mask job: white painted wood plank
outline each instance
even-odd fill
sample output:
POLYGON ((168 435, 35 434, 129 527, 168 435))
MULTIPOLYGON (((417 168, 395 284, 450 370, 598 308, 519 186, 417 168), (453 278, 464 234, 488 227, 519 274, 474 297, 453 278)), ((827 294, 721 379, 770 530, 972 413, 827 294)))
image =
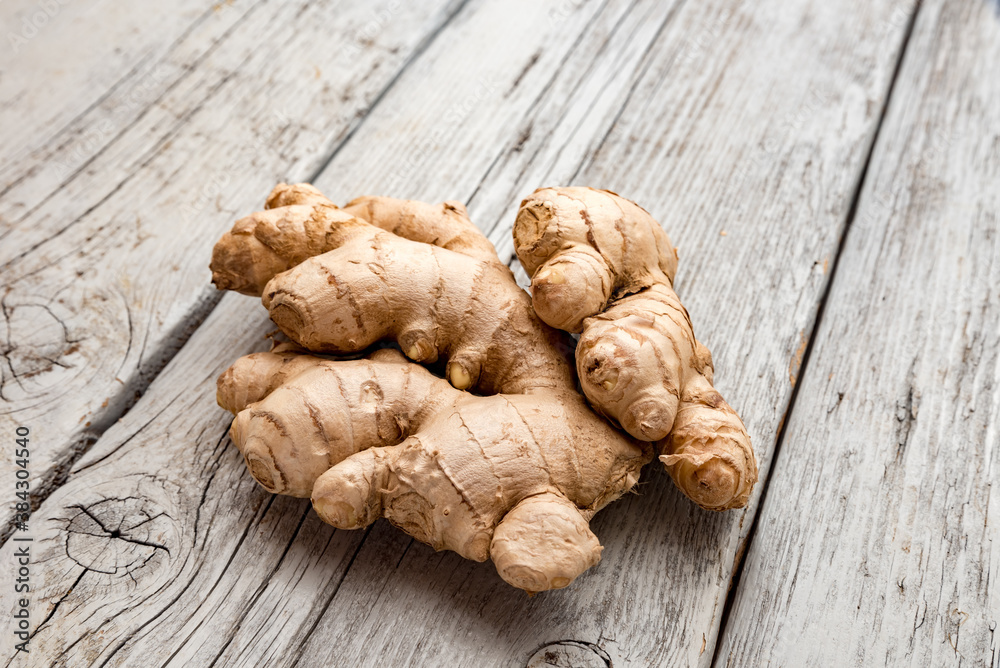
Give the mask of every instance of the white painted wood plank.
POLYGON ((755 532, 718 657, 718 666, 922 666, 1000 666, 995 630, 1000 616, 1000 524, 1000 263, 1000 83, 995 70, 1000 57, 1000 15, 995 5, 977 0, 924 0, 836 274, 830 297, 755 532))
MULTIPOLYGON (((619 189, 654 210, 682 246, 682 289, 703 338, 716 352, 720 388, 746 417, 765 464, 790 388, 788 365, 812 319, 824 282, 821 258, 834 249, 899 47, 901 28, 884 29, 891 7, 841 2, 829 11, 805 1, 743 8, 727 19, 724 5, 687 5, 676 17, 657 3, 529 3, 508 12, 540 30, 526 32, 488 2, 462 13, 395 85, 333 161, 318 183, 339 201, 365 191, 440 199, 455 196, 482 202, 478 218, 504 220, 492 203, 503 201, 511 219, 524 177, 536 165, 557 165, 530 178, 566 181, 588 160, 580 179, 619 189), (756 168, 732 199, 746 203, 746 217, 724 237, 696 216, 748 163, 756 168), (822 106, 809 103, 812 86, 833 90, 873 63, 874 73, 822 106), (513 94, 476 97, 477 62, 485 73, 498 72, 513 94), (820 45, 837 67, 790 67, 782 50, 810 54, 820 45), (712 123, 697 107, 666 122, 658 110, 714 99, 712 123), (822 186, 813 200, 801 201, 803 172, 822 186), (777 145, 759 149, 777 117, 784 121, 777 145), (784 45, 756 64, 748 57, 776 38, 784 45), (685 137, 699 150, 665 152, 664 147, 685 137), (813 205, 821 209, 813 229, 798 224, 813 205), (793 293, 768 285, 791 271, 793 293), (519 50, 488 39, 514 32, 519 50), (446 113, 471 98, 474 104, 449 123, 446 113), (629 76, 622 82, 608 62, 621 62, 629 76), (528 122, 545 130, 521 141, 528 122), (499 166, 496 192, 491 192, 490 166, 499 166), (707 175, 697 189, 687 183, 699 171, 707 175), (721 138, 714 123, 736 130, 721 138), (574 93, 601 90, 605 99, 574 93), (607 35, 607 52, 594 48, 607 35), (712 272, 698 282, 691 273, 712 272)), ((649 476, 638 494, 598 514, 594 527, 606 546, 604 562, 571 589, 529 599, 500 582, 490 564, 475 564, 419 546, 383 523, 376 525, 341 583, 343 544, 325 560, 303 541, 311 527, 276 538, 245 510, 244 496, 227 505, 223 488, 249 481, 235 452, 221 452, 214 479, 184 453, 215 447, 226 417, 213 406, 207 381, 195 383, 190 404, 170 405, 171 389, 209 376, 251 346, 232 322, 266 326, 258 305, 235 297, 226 299, 140 402, 77 464, 68 482, 38 512, 33 526, 55 526, 37 542, 46 555, 41 606, 61 604, 37 638, 46 656, 111 658, 107 665, 148 665, 172 656, 178 665, 222 652, 216 665, 256 665, 266 647, 274 665, 431 663, 522 666, 541 644, 566 639, 594 643, 621 665, 681 665, 709 661, 744 517, 706 514, 686 503, 660 472, 649 476), (112 585, 65 557, 65 520, 78 515, 73 499, 101 500, 151 470, 194 489, 194 499, 216 478, 227 483, 205 493, 216 540, 208 553, 240 566, 233 572, 186 568, 207 532, 195 533, 190 500, 169 500, 181 520, 161 533, 170 548, 134 586, 122 575, 112 585), (145 459, 161 448, 173 468, 145 459)), ((275 506, 273 526, 298 527, 304 505, 275 506)), ((173 485, 142 493, 163 507, 173 485)), ((115 550, 133 549, 109 538, 115 550)))
POLYGON ((253 3, 245 1, 220 5, 204 0, 182 0, 177 2, 145 4, 95 0, 76 2, 53 0, 6 0, 0 4, 0 21, 4 35, 0 54, 0 240, 33 207, 140 114, 176 75, 163 61, 168 54, 182 55, 186 48, 207 48, 239 19, 253 3))
MULTIPOLYGON (((542 135, 566 114, 584 115, 592 102, 572 95, 586 80, 622 92, 637 75, 638 61, 675 7, 676 2, 655 3, 620 0, 601 2, 594 0, 518 0, 506 3, 486 2, 475 13, 467 12, 408 71, 315 182, 333 201, 344 202, 362 193, 383 193, 397 197, 439 201, 450 198, 470 203, 470 217, 484 230, 510 216, 511 206, 522 198, 523 183, 505 193, 503 199, 481 200, 480 193, 500 191, 494 172, 496 165, 511 163, 523 170, 532 164, 535 151, 525 152, 536 122, 542 135), (618 72, 605 71, 611 63, 620 65, 618 72)), ((543 161, 562 150, 562 142, 547 146, 543 161)), ((611 121, 607 120, 586 134, 605 133, 611 121)), ((611 106, 620 110, 621 100, 611 106)))
MULTIPOLYGON (((410 6, 388 0, 371 6, 348 2, 256 4, 208 50, 185 44, 166 56, 168 72, 179 72, 175 80, 106 146, 97 146, 83 169, 23 218, 4 240, 0 329, 6 339, 0 367, 0 428, 11 434, 16 424, 32 425, 38 436, 32 459, 33 488, 37 499, 58 483, 74 460, 132 403, 219 298, 207 281, 211 246, 236 217, 258 206, 262 196, 279 180, 305 180, 316 172, 399 70, 460 5, 454 0, 410 6)), ((0 466, 2 476, 13 475, 13 463, 6 458, 0 466)), ((0 520, 5 528, 12 512, 6 502, 0 520)), ((144 85, 131 82, 129 91, 144 85)))

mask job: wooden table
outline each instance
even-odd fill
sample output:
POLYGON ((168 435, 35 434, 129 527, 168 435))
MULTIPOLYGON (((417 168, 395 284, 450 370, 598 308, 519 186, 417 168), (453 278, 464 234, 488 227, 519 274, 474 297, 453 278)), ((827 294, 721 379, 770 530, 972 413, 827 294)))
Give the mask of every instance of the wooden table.
POLYGON ((6 0, 0 6, 6 40, 0 49, 0 193, 2 520, 3 661, 9 666, 999 666, 1000 568, 1000 394, 1000 5, 994 0, 458 0, 345 2, 139 2, 6 0), (500 581, 493 567, 429 549, 381 521, 365 532, 336 531, 320 522, 306 501, 268 495, 253 482, 226 434, 230 418, 214 402, 215 378, 236 356, 267 347, 268 318, 257 300, 213 291, 206 268, 213 242, 279 181, 313 181, 336 202, 364 193, 462 202, 506 258, 511 256, 510 228, 518 201, 538 185, 582 184, 610 188, 642 203, 680 246, 679 288, 701 338, 715 353, 717 386, 746 420, 761 463, 761 480, 747 509, 718 515, 699 510, 680 495, 663 472, 650 466, 635 494, 608 507, 592 523, 605 548, 603 562, 568 588, 530 598, 500 581), (20 530, 14 524, 19 464, 29 469, 33 514, 20 530), (19 598, 29 597, 30 655, 15 652, 19 598), (30 593, 16 595, 17 554, 30 550, 30 593), (15 457, 17 428, 29 429, 29 462, 15 457))

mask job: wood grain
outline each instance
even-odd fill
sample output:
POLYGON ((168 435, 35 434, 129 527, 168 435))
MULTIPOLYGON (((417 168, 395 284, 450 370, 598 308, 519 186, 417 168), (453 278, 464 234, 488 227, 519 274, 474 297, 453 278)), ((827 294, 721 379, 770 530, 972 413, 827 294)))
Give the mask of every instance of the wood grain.
MULTIPOLYGON (((170 364, 137 407, 106 433, 96 448, 81 461, 70 482, 59 488, 32 520, 34 601, 31 648, 32 665, 120 665, 129 656, 133 665, 209 665, 226 651, 247 650, 261 662, 269 656, 288 657, 323 610, 323 602, 336 587, 364 533, 338 532, 320 522, 305 501, 269 495, 245 474, 241 459, 226 437, 230 419, 220 409, 213 409, 216 377, 230 362, 218 347, 221 338, 243 350, 265 349, 268 324, 245 299, 232 295, 223 301, 178 358, 170 364), (233 645, 236 634, 244 623, 257 631, 233 645), (232 323, 251 320, 253 325, 233 328, 232 323)), ((17 665, 11 644, 5 639, 5 665, 17 665)), ((13 609, 13 599, 5 592, 1 609, 13 609)), ((4 549, 11 554, 16 543, 9 540, 4 549)))
MULTIPOLYGON (((52 527, 36 540, 45 550, 39 631, 32 642, 36 654, 55 661, 118 665, 124 662, 221 662, 226 665, 258 665, 262 655, 292 663, 319 611, 326 609, 343 573, 336 567, 363 533, 336 535, 328 528, 318 528, 313 514, 302 524, 308 504, 279 498, 265 524, 288 529, 283 537, 262 526, 259 514, 229 510, 275 502, 262 492, 247 501, 247 479, 237 452, 217 450, 229 419, 214 404, 214 377, 237 355, 259 348, 261 333, 270 327, 256 300, 231 296, 219 307, 138 404, 77 463, 69 480, 32 520, 32 527, 52 527), (136 501, 120 491, 136 488, 140 479, 143 486, 134 496, 146 500, 139 508, 121 507, 136 501), (203 450, 216 458, 209 465, 192 453, 203 450), (134 526, 155 531, 135 537, 125 530, 134 526), (247 564, 258 564, 262 570, 255 576, 243 572, 247 564), (89 542, 78 546, 80 532, 90 532, 89 542), (215 538, 199 524, 207 520, 213 527, 215 538), (257 579, 258 585, 249 589, 237 583, 257 579), (160 457, 149 458, 149 451, 165 449, 160 457), (275 614, 285 622, 275 625, 275 614)), ((597 3, 586 8, 574 7, 572 16, 559 15, 551 30, 584 29, 597 3)), ((566 32, 564 41, 552 40, 550 33, 537 33, 535 46, 568 50, 578 37, 566 32)), ((505 73, 510 86, 521 74, 519 68, 505 73)), ((513 108, 522 100, 488 99, 513 108)), ((479 19, 480 39, 492 21, 479 19)), ((534 9, 543 20, 544 12, 561 6, 553 5, 534 9)))
POLYGON ((1000 613, 1000 533, 996 520, 1000 506, 1000 222, 1000 85, 994 70, 1000 55, 1000 17, 995 6, 974 0, 925 0, 881 131, 802 386, 769 487, 716 665, 999 666, 995 631, 1000 613))
MULTIPOLYGON (((582 183, 610 187, 640 201, 664 223, 683 253, 679 285, 701 337, 715 352, 719 388, 746 419, 765 471, 826 279, 824 261, 834 254, 889 85, 905 29, 890 2, 687 3, 679 7, 648 2, 474 2, 459 12, 402 74, 334 156, 317 182, 337 201, 366 192, 469 201, 476 220, 500 240, 524 191, 542 183, 582 183)), ((366 535, 322 528, 305 503, 258 492, 224 435, 227 419, 213 404, 213 378, 233 357, 259 347, 268 324, 254 300, 226 296, 137 404, 76 463, 69 478, 32 518, 41 562, 37 619, 44 620, 31 647, 40 661, 106 665, 524 665, 542 646, 561 642, 623 665, 708 665, 728 587, 753 513, 718 515, 692 508, 658 469, 649 471, 638 492, 597 515, 593 527, 606 547, 602 564, 569 589, 529 599, 501 582, 491 566, 432 551, 381 521, 366 535)), ((4 592, 0 610, 14 607, 4 592)))
MULTIPOLYGON (((682 251, 678 287, 701 337, 715 352, 718 386, 746 420, 765 472, 818 305, 899 54, 906 23, 890 3, 757 3, 736 6, 723 3, 686 4, 665 22, 634 66, 638 77, 616 90, 621 107, 610 114, 589 96, 580 100, 612 124, 604 127, 578 109, 564 115, 584 127, 601 128, 593 137, 573 139, 579 162, 558 160, 563 147, 550 142, 560 125, 539 134, 524 168, 552 164, 552 171, 533 174, 531 185, 576 183, 606 187, 638 200, 662 222, 682 251)), ((323 616, 302 655, 306 665, 338 660, 371 666, 375 661, 520 666, 542 645, 562 640, 594 643, 618 665, 709 665, 727 592, 754 511, 716 516, 693 509, 659 471, 651 469, 635 495, 602 511, 592 524, 605 547, 603 562, 570 589, 529 599, 505 586, 491 569, 399 539, 395 533, 377 528, 367 539, 330 607, 338 612, 323 616), (371 622, 405 618, 405 627, 371 622)), ((491 180, 478 189, 471 203, 503 200, 503 195, 487 195, 491 180)), ((505 220, 511 221, 520 193, 505 202, 505 220)), ((555 91, 538 102, 544 108, 560 99, 555 91)))
MULTIPOLYGON (((64 478, 73 461, 131 405, 218 301, 206 271, 213 243, 238 215, 256 208, 277 180, 307 180, 320 168, 400 70, 454 13, 461 2, 448 0, 416 6, 388 1, 362 6, 355 3, 257 3, 219 37, 207 30, 189 35, 200 46, 182 44, 163 56, 156 69, 167 73, 161 94, 143 96, 142 111, 105 145, 95 145, 85 166, 20 219, 4 240, 3 294, 0 298, 0 330, 6 337, 0 368, 0 424, 6 434, 18 423, 33 426, 36 437, 31 466, 35 499, 41 499, 64 478)), ((117 94, 128 96, 145 83, 131 79, 117 94)), ((12 512, 6 503, 0 514, 0 528, 5 529, 12 512)), ((99 125, 105 112, 98 104, 87 111, 99 125)), ((13 463, 5 458, 0 470, 4 478, 13 475, 13 463)), ((41 33, 35 39, 57 38, 59 33, 41 33)))
MULTIPOLYGON (((578 8, 537 38, 536 47, 516 51, 520 68, 497 46, 484 61, 473 59, 490 33, 498 44, 521 35, 520 24, 490 4, 456 21, 404 75, 333 161, 318 183, 338 198, 400 184, 395 193, 436 199, 456 195, 515 206, 516 164, 565 166, 530 178, 572 179, 586 161, 581 179, 617 188, 650 206, 693 257, 681 282, 702 337, 716 348, 722 388, 743 410, 765 462, 788 391, 787 365, 812 317, 824 280, 816 261, 835 244, 890 72, 900 33, 880 30, 879 14, 869 18, 870 41, 841 42, 849 32, 835 25, 804 35, 793 29, 816 8, 802 2, 790 18, 778 5, 731 16, 718 6, 687 8, 677 16, 650 3, 607 5, 617 20, 592 21, 594 7, 578 8), (835 104, 807 106, 811 87, 835 90, 844 71, 791 71, 776 48, 768 62, 731 73, 732 63, 774 37, 774 17, 785 22, 785 47, 806 52, 818 41, 854 57, 879 59, 881 76, 868 79, 864 96, 838 98, 835 104), (701 191, 681 188, 692 173, 730 169, 753 160, 760 169, 747 177, 753 185, 745 227, 731 225, 732 246, 712 226, 688 224, 725 179, 707 179, 701 191), (796 226, 804 164, 837 176, 818 198, 825 216, 812 229, 796 226), (668 120, 647 112, 727 93, 714 123, 691 111, 668 120), (405 111, 417 108, 420 118, 440 118, 469 95, 478 102, 446 126, 448 142, 434 141, 438 128, 414 121, 405 111), (525 97, 476 96, 476 61, 484 74, 506 72, 505 88, 525 97), (779 266, 798 275, 797 293, 762 290, 748 275, 769 282, 779 266), (387 144, 371 140, 392 127, 403 172, 385 172, 387 144), (759 333, 727 351, 714 343, 760 319, 759 333), (719 142, 714 151, 664 152, 663 147, 684 137, 695 145, 719 142), (757 147, 762 137, 778 130, 782 141, 761 157, 757 147), (774 129, 774 115, 801 116, 800 127, 774 129), (522 131, 533 113, 544 126, 533 143, 522 131), (624 82, 615 80, 613 62, 628 62, 635 75, 624 82), (853 122, 838 135, 817 131, 846 115, 853 122), (721 141, 715 123, 736 124, 744 130, 721 141), (713 280, 699 283, 689 273, 701 266, 712 268, 713 280), (573 91, 608 89, 607 98, 596 102, 573 91), (470 149, 474 146, 504 146, 498 159, 470 149), (698 306, 703 301, 724 295, 733 308, 698 306), (768 243, 777 243, 784 253, 764 265, 768 243), (603 51, 577 47, 605 34, 603 51), (775 226, 788 231, 780 241, 760 233, 775 226), (743 355, 758 361, 727 377, 743 355), (574 25, 582 37, 554 41, 574 25), (428 184, 449 183, 458 191, 436 192, 428 184), (491 164, 507 177, 486 181, 491 164), (761 109, 746 119, 746 104, 755 100, 761 109), (480 130, 501 125, 508 133, 486 135, 480 130), (449 80, 467 88, 441 92, 449 80), (589 140, 567 129, 590 128, 589 140), (559 135, 573 138, 566 146, 551 140, 559 135), (775 197, 792 211, 771 208, 775 197)), ((640 493, 599 515, 595 527, 607 546, 604 564, 574 588, 529 600, 504 586, 490 568, 431 551, 379 523, 341 584, 343 552, 323 562, 287 534, 283 540, 260 537, 257 519, 219 511, 232 507, 222 491, 201 492, 211 479, 196 462, 172 455, 171 480, 198 481, 190 497, 213 503, 211 519, 228 539, 208 551, 235 563, 262 564, 256 575, 241 573, 240 581, 257 581, 258 599, 240 587, 222 602, 196 603, 174 593, 136 607, 135 600, 159 589, 229 592, 202 584, 222 577, 215 572, 176 573, 195 554, 197 503, 147 491, 142 495, 182 519, 160 539, 171 554, 154 548, 149 561, 161 575, 139 577, 134 591, 101 607, 102 576, 59 554, 69 536, 56 528, 39 543, 52 549, 52 565, 46 567, 48 612, 62 601, 37 638, 47 656, 113 658, 114 663, 173 655, 186 660, 221 652, 225 664, 253 663, 263 645, 276 644, 273 656, 293 660, 286 641, 316 627, 299 648, 305 666, 336 656, 349 662, 427 660, 490 665, 523 663, 542 644, 565 639, 592 642, 617 661, 694 663, 711 655, 713 636, 739 542, 741 517, 703 514, 682 501, 661 473, 652 473, 640 493), (267 624, 274 610, 304 609, 280 635, 267 624), (304 569, 287 568, 286 580, 271 573, 284 556, 304 569), (400 619, 400 624, 372 625, 371 619, 400 619), (66 572, 80 574, 72 592, 66 572)), ((248 345, 228 331, 227 322, 253 320, 251 305, 243 312, 217 311, 140 404, 80 462, 67 485, 43 507, 40 519, 68 522, 82 513, 67 502, 82 496, 94 505, 129 479, 153 468, 142 454, 165 441, 169 452, 192 445, 160 436, 176 420, 190 420, 216 439, 224 420, 212 406, 205 360, 225 360, 248 345), (189 386, 192 369, 199 369, 201 403, 172 406, 159 387, 189 386), (161 427, 142 426, 158 413, 161 427)), ((275 517, 274 524, 298 526, 305 508, 290 502, 275 517)), ((235 453, 220 453, 220 470, 245 482, 235 453)), ((534 9, 537 24, 550 19, 545 6, 534 9)), ((849 73, 853 66, 846 54, 840 65, 849 73)))
MULTIPOLYGON (((65 218, 35 218, 30 226, 18 224, 54 192, 79 180, 79 172, 104 150, 110 149, 119 135, 139 120, 159 98, 186 76, 188 69, 216 46, 256 3, 246 1, 216 4, 202 0, 190 0, 152 5, 144 8, 123 6, 110 0, 90 0, 84 3, 13 0, 0 4, 7 39, 0 54, 0 141, 4 158, 0 166, 0 266, 32 244, 42 241, 66 224, 65 218)), ((86 189, 76 192, 78 196, 100 198, 101 191, 88 194, 86 189)))

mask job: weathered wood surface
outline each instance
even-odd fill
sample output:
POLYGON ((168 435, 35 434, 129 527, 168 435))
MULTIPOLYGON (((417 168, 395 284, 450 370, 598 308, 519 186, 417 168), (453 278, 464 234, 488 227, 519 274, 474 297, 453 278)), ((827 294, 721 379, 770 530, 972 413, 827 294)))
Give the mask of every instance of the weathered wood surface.
POLYGON ((30 0, 8 0, 0 8, 5 37, 0 65, 0 141, 4 147, 4 159, 0 167, 0 220, 5 223, 1 236, 0 264, 55 233, 69 221, 57 217, 35 218, 32 225, 18 224, 55 191, 73 182, 72 176, 131 125, 172 85, 185 75, 186 66, 206 55, 244 15, 253 4, 213 5, 202 0, 185 0, 128 10, 111 0, 58 3, 30 0))
MULTIPOLYGON (((329 17, 325 36, 345 17, 343 9, 273 10, 277 33, 249 32, 253 11, 200 64, 230 50, 228 79, 239 82, 240 103, 267 111, 263 98, 284 72, 290 77, 282 100, 300 100, 285 117, 306 135, 251 150, 270 156, 225 185, 222 205, 202 204, 204 229, 162 231, 163 256, 182 257, 184 279, 145 288, 165 322, 149 335, 167 358, 179 339, 172 328, 213 306, 202 274, 212 239, 235 218, 257 207, 273 181, 324 168, 316 182, 337 201, 365 192, 467 201, 474 218, 509 255, 509 227, 516 202, 535 185, 576 182, 610 187, 641 202, 659 218, 682 249, 679 287, 701 338, 714 349, 719 388, 747 420, 767 479, 773 448, 896 66, 914 6, 889 2, 654 2, 482 2, 444 5, 420 25, 434 40, 417 41, 413 22, 395 13, 379 27, 374 46, 405 42, 409 49, 386 71, 360 77, 364 91, 348 115, 378 101, 362 120, 334 121, 295 67, 306 57, 289 42, 317 30, 317 12, 329 17)), ((730 583, 757 509, 717 516, 690 507, 660 471, 649 471, 638 494, 608 507, 592 525, 606 547, 603 563, 570 588, 529 599, 501 582, 491 566, 432 551, 380 521, 368 532, 337 532, 319 523, 306 502, 267 495, 254 484, 225 436, 228 419, 214 404, 214 377, 237 355, 265 347, 266 318, 255 300, 227 295, 120 422, 112 405, 94 434, 111 425, 31 520, 36 558, 32 665, 522 665, 547 659, 628 665, 711 665, 730 583)), ((174 134, 191 138, 163 151, 190 159, 198 180, 143 165, 139 182, 169 188, 176 200, 199 193, 240 133, 214 125, 224 105, 180 119, 174 134)), ((100 170, 128 174, 105 150, 81 174, 93 187, 104 182, 100 170)), ((131 179, 122 177, 106 196, 75 189, 74 198, 97 197, 125 210, 131 179)), ((140 265, 124 234, 92 253, 140 265)), ((121 157, 151 130, 115 140, 121 157)), ((215 81, 207 75, 186 84, 188 97, 215 81)), ((985 191, 985 180, 969 186, 969 202, 985 191)), ((50 251, 71 248, 68 237, 52 242, 50 251)), ((0 610, 14 609, 10 593, 3 591, 0 610)), ((7 542, 0 563, 10 564, 14 545, 7 542)), ((354 71, 342 71, 339 80, 358 81, 354 71)), ((329 46, 310 55, 334 59, 329 46)), ((737 629, 738 607, 726 628, 737 629)), ((758 538, 751 549, 771 550, 758 538)))
MULTIPOLYGON (((854 3, 685 4, 682 8, 652 2, 480 4, 466 6, 394 84, 317 181, 337 200, 370 190, 430 199, 465 198, 483 226, 504 225, 523 191, 545 182, 585 182, 612 187, 639 200, 661 218, 682 248, 681 288, 702 338, 715 348, 720 388, 747 419, 765 470, 825 281, 825 260, 832 259, 892 75, 905 26, 890 3, 865 4, 859 26, 854 3)), ((562 639, 593 643, 619 665, 705 664, 710 661, 727 589, 751 515, 711 515, 694 509, 655 471, 637 495, 608 508, 593 525, 607 547, 603 564, 571 589, 529 599, 500 582, 491 567, 433 552, 380 522, 367 536, 320 527, 304 502, 272 498, 255 488, 223 436, 227 420, 213 405, 213 377, 236 355, 257 347, 268 324, 252 300, 227 297, 132 410, 96 444, 31 521, 42 561, 35 655, 68 664, 249 665, 333 662, 521 665, 542 645, 562 639)), ((268 188, 255 182, 257 202, 268 188)))
POLYGON ((1000 7, 976 0, 925 0, 884 123, 801 388, 764 502, 717 661, 717 666, 919 666, 1000 666, 996 629, 1000 614, 1000 529, 1000 295, 1000 77, 1000 7))
MULTIPOLYGON (((479 203, 501 201, 508 221, 524 191, 544 183, 589 183, 611 188, 643 203, 662 221, 681 248, 680 290, 699 334, 715 351, 720 389, 746 418, 765 471, 824 285, 890 82, 907 23, 896 4, 865 4, 859 27, 857 3, 753 3, 733 9, 729 3, 687 4, 667 19, 637 63, 637 77, 608 95, 622 104, 615 110, 608 99, 585 95, 582 101, 596 116, 572 107, 557 120, 545 114, 541 131, 497 160, 499 182, 488 176, 469 202, 476 220, 492 220, 479 203), (563 126, 595 129, 591 137, 576 136, 563 126), (572 136, 565 149, 554 140, 572 136)), ((499 581, 490 568, 432 551, 381 525, 369 536, 341 586, 302 654, 304 664, 428 661, 456 665, 521 665, 540 645, 565 639, 599 644, 617 665, 706 665, 710 662, 733 570, 752 514, 711 515, 692 508, 661 473, 652 470, 636 496, 617 503, 597 516, 593 525, 606 548, 602 564, 571 589, 528 600, 499 581), (371 624, 370 619, 406 619, 405 633, 393 624, 371 624)), ((329 191, 353 178, 377 179, 372 170, 336 170, 334 166, 318 180, 329 191)), ((364 127, 374 141, 400 125, 401 115, 380 116, 378 108, 364 127)), ((543 93, 537 107, 561 111, 559 86, 543 93)), ((599 81, 585 80, 575 90, 602 91, 599 81)), ((397 130, 403 156, 412 144, 397 130)), ((491 234, 497 242, 510 235, 507 227, 491 234)), ((634 50, 634 38, 626 31, 620 35, 634 50)))
MULTIPOLYGON (((148 390, 147 396, 106 434, 32 520, 39 601, 31 650, 36 665, 162 665, 170 660, 181 666, 209 665, 226 652, 247 652, 242 665, 259 665, 290 660, 336 588, 364 533, 336 531, 320 522, 303 501, 265 494, 245 472, 226 435, 229 421, 217 410, 205 410, 214 395, 216 376, 227 366, 225 346, 246 350, 267 349, 263 334, 272 329, 241 296, 229 295, 148 390), (250 320, 253 325, 233 328, 232 323, 250 320), (237 634, 252 627, 250 636, 237 634)), ((18 665, 8 652, 5 665, 18 665)))
MULTIPOLYGON (((167 47, 150 54, 143 73, 118 78, 101 98, 77 114, 63 134, 56 133, 33 151, 43 163, 10 175, 0 205, 7 223, 0 263, 5 291, 0 298, 0 330, 6 333, 0 377, 0 425, 7 434, 18 424, 33 425, 35 440, 31 466, 36 500, 60 483, 75 459, 129 407, 219 299, 208 282, 207 266, 213 242, 241 213, 253 209, 276 181, 311 179, 401 69, 460 7, 458 0, 414 4, 389 1, 378 3, 235 3, 239 8, 205 3, 193 22, 167 47), (57 155, 72 163, 67 174, 47 158, 57 155)), ((136 19, 147 9, 134 3, 109 11, 92 27, 111 41, 141 23, 139 42, 159 29, 158 23, 136 19)), ((62 66, 73 72, 74 42, 65 47, 57 18, 29 44, 34 53, 72 59, 62 66)), ((32 117, 34 96, 16 97, 22 74, 10 78, 13 100, 4 113, 32 117)), ((85 57, 77 75, 93 84, 109 77, 96 75, 85 57)), ((5 535, 12 510, 6 499, 0 512, 0 534, 5 535)), ((5 457, 0 470, 3 479, 13 476, 13 462, 5 457)), ((167 25, 183 23, 184 7, 167 25)))

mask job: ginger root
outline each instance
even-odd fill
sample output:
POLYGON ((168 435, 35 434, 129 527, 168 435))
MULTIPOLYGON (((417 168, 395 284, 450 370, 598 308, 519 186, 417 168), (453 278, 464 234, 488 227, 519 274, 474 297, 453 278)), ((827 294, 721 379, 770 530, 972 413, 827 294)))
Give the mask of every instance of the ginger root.
POLYGON ((361 361, 330 361, 284 347, 240 358, 219 380, 218 403, 236 415, 230 432, 254 478, 270 492, 310 498, 319 517, 341 530, 365 527, 382 516, 418 540, 480 562, 491 557, 502 579, 530 593, 563 587, 600 560, 601 546, 587 524, 595 512, 636 484, 641 467, 651 459, 651 449, 626 438, 590 410, 578 393, 563 390, 532 394, 480 396, 457 390, 393 350, 382 350, 361 361))
POLYGON ((267 199, 268 209, 240 220, 215 246, 211 267, 215 286, 261 297, 275 324, 296 343, 315 353, 356 353, 381 340, 395 340, 410 359, 424 364, 447 358, 447 376, 455 387, 484 393, 517 393, 551 387, 573 387, 571 340, 540 322, 524 292, 517 286, 509 269, 499 261, 491 244, 468 219, 463 205, 449 201, 439 206, 388 198, 361 198, 340 210, 310 185, 281 185, 267 199))
POLYGON ((748 434, 741 420, 714 388, 711 352, 695 339, 689 315, 671 286, 677 269, 677 252, 658 223, 642 207, 610 191, 578 188, 540 188, 521 203, 513 230, 516 254, 532 279, 531 290, 534 309, 544 322, 563 330, 581 333, 576 353, 576 366, 583 391, 593 407, 642 441, 655 442, 660 459, 680 489, 700 506, 716 511, 746 505, 757 476, 757 466, 748 434))
POLYGON ((655 444, 682 490, 705 507, 719 509, 744 504, 757 471, 746 439, 752 476, 718 454, 718 443, 734 438, 727 430, 743 425, 711 387, 711 357, 676 319, 683 310, 669 286, 676 263, 669 241, 659 228, 635 228, 636 244, 656 243, 675 264, 644 266, 649 254, 621 253, 614 264, 601 265, 572 228, 548 227, 544 215, 534 216, 537 245, 525 264, 535 275, 534 305, 457 202, 435 205, 378 197, 360 198, 340 209, 311 186, 279 184, 267 200, 267 209, 240 220, 215 246, 211 266, 216 287, 260 296, 273 321, 294 343, 241 358, 218 379, 218 403, 235 415, 230 433, 254 478, 271 492, 311 498, 319 517, 339 528, 362 528, 382 516, 420 541, 481 561, 491 558, 503 580, 530 592, 563 587, 600 559, 601 546, 587 524, 598 509, 630 490, 653 455, 649 425, 664 421, 631 407, 639 400, 662 410, 654 385, 681 395, 670 407, 676 444, 655 444), (592 405, 614 421, 641 428, 633 439, 596 414, 576 389, 572 338, 552 326, 585 333, 579 350, 587 361, 579 375, 592 405), (650 276, 640 302, 617 301, 602 313, 626 264, 631 277, 650 276), (674 366, 659 366, 657 353, 639 339, 657 333, 667 342, 676 337, 674 366), (379 341, 394 341, 404 353, 383 349, 362 360, 329 360, 309 353, 360 353, 379 341), (637 341, 627 364, 592 363, 626 337, 637 341), (418 365, 446 362, 444 381, 418 365), (587 383, 601 386, 603 403, 590 394, 587 383), (670 371, 672 384, 652 377, 670 371), (575 314, 559 304, 579 305, 575 314))

